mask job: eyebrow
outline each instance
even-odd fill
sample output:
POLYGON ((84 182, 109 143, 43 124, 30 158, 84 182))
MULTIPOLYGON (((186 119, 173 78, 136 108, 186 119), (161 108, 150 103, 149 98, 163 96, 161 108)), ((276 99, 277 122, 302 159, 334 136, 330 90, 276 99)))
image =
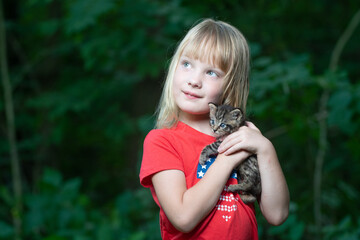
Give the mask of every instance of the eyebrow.
MULTIPOLYGON (((194 59, 194 58, 189 56, 185 54, 182 54, 179 59, 179 61, 184 60, 198 60, 204 63, 205 62, 199 59, 194 59)), ((220 68, 210 63, 210 64, 206 62, 206 63, 208 66, 208 68, 215 70, 221 73, 224 73, 224 71, 220 68)))

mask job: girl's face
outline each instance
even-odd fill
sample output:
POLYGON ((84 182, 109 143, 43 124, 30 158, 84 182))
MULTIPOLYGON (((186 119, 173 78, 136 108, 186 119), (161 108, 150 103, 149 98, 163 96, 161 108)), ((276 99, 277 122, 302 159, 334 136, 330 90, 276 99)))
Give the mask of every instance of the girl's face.
POLYGON ((213 64, 189 57, 185 55, 182 55, 175 71, 173 82, 173 92, 176 105, 180 108, 180 115, 179 113, 180 120, 189 114, 208 118, 209 108, 208 102, 212 102, 218 104, 222 92, 225 74, 222 70, 213 64))

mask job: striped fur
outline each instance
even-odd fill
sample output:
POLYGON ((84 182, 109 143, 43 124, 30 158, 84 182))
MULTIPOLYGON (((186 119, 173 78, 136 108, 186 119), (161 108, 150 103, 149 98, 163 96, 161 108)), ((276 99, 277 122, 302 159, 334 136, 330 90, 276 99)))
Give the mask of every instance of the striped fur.
MULTIPOLYGON (((216 156, 219 152, 217 150, 221 143, 222 138, 236 131, 245 124, 245 117, 241 109, 226 105, 222 105, 218 106, 212 103, 209 103, 210 111, 210 125, 217 137, 217 140, 213 143, 206 146, 201 152, 199 161, 202 166, 211 156, 216 156)), ((239 192, 241 198, 245 204, 254 202, 259 194, 261 193, 261 181, 259 169, 256 156, 252 155, 241 163, 236 169, 238 176, 238 184, 232 185, 229 186, 228 190, 234 192, 239 192)))

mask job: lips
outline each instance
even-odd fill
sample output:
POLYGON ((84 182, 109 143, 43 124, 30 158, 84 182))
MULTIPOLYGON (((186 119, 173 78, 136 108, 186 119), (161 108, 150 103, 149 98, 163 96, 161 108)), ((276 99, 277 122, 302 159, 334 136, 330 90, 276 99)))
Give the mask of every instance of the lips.
POLYGON ((195 99, 200 98, 202 97, 194 93, 186 91, 184 91, 182 92, 186 95, 185 96, 191 99, 195 99))

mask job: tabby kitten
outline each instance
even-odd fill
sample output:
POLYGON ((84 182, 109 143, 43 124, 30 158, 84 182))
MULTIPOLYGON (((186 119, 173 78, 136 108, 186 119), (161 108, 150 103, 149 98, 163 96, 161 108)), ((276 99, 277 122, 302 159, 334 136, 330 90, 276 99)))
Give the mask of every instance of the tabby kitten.
MULTIPOLYGON (((217 150, 221 143, 224 136, 226 136, 236 131, 245 124, 245 117, 241 109, 226 105, 216 106, 218 105, 209 102, 210 112, 210 124, 212 129, 217 136, 217 140, 213 143, 208 145, 202 150, 199 161, 202 166, 209 158, 211 156, 218 154, 217 150)), ((245 204, 254 202, 259 194, 261 193, 261 182, 259 169, 256 155, 252 155, 241 163, 236 169, 238 176, 238 184, 228 186, 228 190, 232 192, 239 192, 240 197, 245 204)))

